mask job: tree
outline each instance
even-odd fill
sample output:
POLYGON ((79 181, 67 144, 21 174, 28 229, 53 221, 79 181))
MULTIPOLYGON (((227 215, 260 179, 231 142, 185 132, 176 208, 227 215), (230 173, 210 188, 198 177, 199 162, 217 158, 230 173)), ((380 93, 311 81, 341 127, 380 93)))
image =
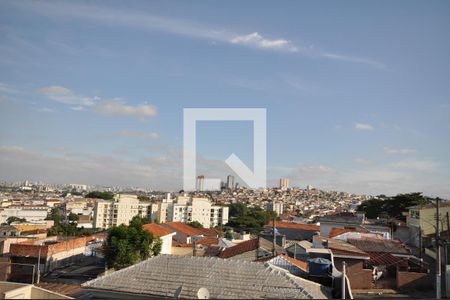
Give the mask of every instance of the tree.
POLYGON ((394 218, 405 221, 407 217, 403 216, 403 212, 407 211, 409 207, 419 205, 423 205, 431 203, 431 199, 422 195, 422 193, 417 192, 415 193, 399 194, 392 197, 388 197, 384 195, 381 195, 376 198, 365 201, 358 206, 357 210, 365 213, 368 218, 375 218, 379 216, 383 212, 387 214, 390 218, 394 218))
POLYGON ((364 212, 367 218, 371 218, 372 219, 377 218, 380 213, 384 211, 383 207, 385 200, 374 198, 366 201, 365 201, 358 206, 357 211, 359 211, 364 212))
POLYGON ((103 247, 106 262, 108 266, 117 269, 121 269, 134 264, 141 260, 144 260, 151 256, 160 254, 161 248, 161 243, 160 239, 154 239, 151 233, 143 229, 144 220, 136 215, 130 222, 129 226, 122 225, 113 227, 108 231, 108 235, 103 247))
POLYGON ((76 214, 71 212, 70 214, 69 212, 68 218, 69 222, 74 223, 78 222, 79 218, 80 217, 76 214))
POLYGON ((84 197, 87 198, 95 198, 107 200, 111 200, 114 198, 114 194, 111 192, 106 192, 94 191, 89 193, 84 197))
POLYGON ((246 215, 248 210, 246 205, 242 203, 233 203, 229 205, 229 217, 241 217, 245 215, 246 215))
POLYGON ((53 207, 49 213, 46 218, 46 220, 53 220, 55 225, 59 225, 61 222, 61 215, 58 208, 57 207, 53 207))
POLYGON ((146 202, 150 202, 151 200, 149 196, 143 195, 139 195, 138 198, 140 201, 146 202))
POLYGON ((59 209, 55 207, 56 208, 52 208, 46 219, 47 220, 54 220, 54 225, 48 229, 47 234, 49 236, 84 236, 92 234, 96 231, 92 229, 77 228, 77 223, 79 216, 71 212, 68 217, 69 223, 65 223, 61 222, 62 218, 59 209))
POLYGON ((232 227, 237 230, 247 230, 251 232, 257 232, 261 230, 269 221, 276 217, 276 213, 268 211, 258 207, 248 207, 242 203, 234 203, 229 205, 229 211, 230 217, 227 226, 232 227))
POLYGON ((26 219, 25 218, 21 218, 13 216, 9 217, 8 217, 6 221, 6 222, 9 226, 10 224, 15 222, 22 223, 26 222, 26 219))
POLYGON ((196 221, 193 221, 187 224, 190 225, 192 227, 200 229, 204 228, 202 224, 200 222, 196 221))

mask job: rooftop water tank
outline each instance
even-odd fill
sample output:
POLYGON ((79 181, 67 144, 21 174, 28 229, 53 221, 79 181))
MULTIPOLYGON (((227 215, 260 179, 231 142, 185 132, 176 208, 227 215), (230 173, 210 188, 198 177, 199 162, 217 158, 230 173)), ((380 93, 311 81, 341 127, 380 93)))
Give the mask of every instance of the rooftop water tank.
POLYGON ((330 272, 331 261, 327 259, 323 258, 311 258, 313 259, 308 259, 309 267, 309 274, 315 276, 327 276, 330 272))

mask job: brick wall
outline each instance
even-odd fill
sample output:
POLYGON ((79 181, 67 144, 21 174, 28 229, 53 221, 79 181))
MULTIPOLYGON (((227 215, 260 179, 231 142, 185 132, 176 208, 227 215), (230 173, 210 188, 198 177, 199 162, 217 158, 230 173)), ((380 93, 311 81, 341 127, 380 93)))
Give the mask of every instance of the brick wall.
POLYGON ((363 269, 363 261, 361 260, 344 258, 336 258, 335 256, 334 261, 335 267, 340 271, 342 271, 342 262, 345 261, 346 263, 346 274, 349 279, 351 285, 351 289, 368 289, 372 288, 373 283, 372 282, 372 269, 363 269))
POLYGON ((397 288, 400 289, 428 289, 432 288, 432 281, 430 276, 431 275, 427 273, 407 272, 397 271, 397 288))
POLYGON ((54 254, 79 248, 84 247, 89 241, 102 236, 90 236, 86 237, 81 237, 48 245, 35 245, 28 242, 24 242, 10 245, 10 250, 11 256, 25 256, 38 257, 39 249, 41 247, 41 257, 45 257, 54 255, 54 254))
POLYGON ((9 257, 0 257, 0 281, 6 281, 9 279, 9 275, 11 271, 11 268, 10 261, 9 257))

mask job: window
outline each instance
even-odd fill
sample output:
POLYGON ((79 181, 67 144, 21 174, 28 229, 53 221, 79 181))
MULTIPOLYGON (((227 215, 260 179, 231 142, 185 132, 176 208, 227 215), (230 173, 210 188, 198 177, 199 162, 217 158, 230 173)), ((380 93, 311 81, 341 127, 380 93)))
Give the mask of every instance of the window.
POLYGON ((418 210, 411 210, 410 212, 410 216, 411 218, 420 219, 420 214, 418 210))

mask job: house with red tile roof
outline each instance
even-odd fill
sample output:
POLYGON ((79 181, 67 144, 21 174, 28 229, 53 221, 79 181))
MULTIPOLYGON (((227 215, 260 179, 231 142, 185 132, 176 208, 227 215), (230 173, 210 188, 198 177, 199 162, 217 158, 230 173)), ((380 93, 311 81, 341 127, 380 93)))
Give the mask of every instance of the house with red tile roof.
POLYGON ((177 233, 171 230, 154 223, 150 224, 145 224, 143 227, 144 230, 148 231, 152 234, 154 238, 158 238, 162 241, 161 254, 171 254, 172 252, 172 240, 173 236, 177 233))
POLYGON ((194 236, 213 237, 218 237, 222 234, 219 230, 203 228, 195 228, 187 224, 180 222, 166 222, 159 225, 163 227, 176 233, 172 238, 179 244, 190 244, 193 242, 192 239, 194 236))
POLYGON ((354 238, 373 238, 384 239, 384 236, 382 234, 374 232, 369 232, 371 231, 365 229, 349 228, 333 228, 329 233, 328 237, 336 240, 340 240, 347 241, 347 239, 354 238))
POLYGON ((235 246, 223 249, 218 255, 219 258, 227 258, 240 259, 252 261, 256 260, 258 257, 258 239, 252 239, 240 243, 235 246))
MULTIPOLYGON (((320 226, 315 225, 311 224, 301 224, 285 222, 279 221, 275 221, 275 227, 279 234, 286 236, 286 240, 299 240, 297 241, 306 240, 311 241, 313 236, 320 231, 320 226)), ((269 222, 265 227, 267 230, 271 230, 273 227, 273 222, 269 222)))

